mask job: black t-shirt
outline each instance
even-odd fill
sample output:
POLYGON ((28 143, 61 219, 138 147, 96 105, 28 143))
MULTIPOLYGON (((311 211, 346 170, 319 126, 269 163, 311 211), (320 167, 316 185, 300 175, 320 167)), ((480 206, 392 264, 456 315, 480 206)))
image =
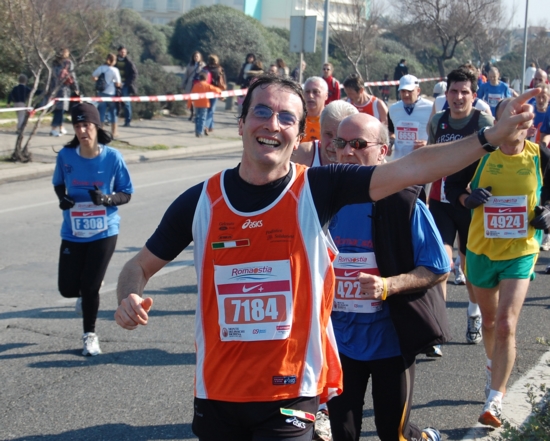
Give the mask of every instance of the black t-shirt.
MULTIPOLYGON (((358 203, 370 202, 369 188, 374 167, 368 167, 346 164, 331 164, 331 165, 307 169, 307 176, 316 210, 319 217, 320 224, 326 229, 328 222, 343 206, 358 203)), ((157 229, 147 242, 146 246, 154 255, 163 260, 170 261, 176 258, 192 241, 192 227, 195 210, 203 188, 204 182, 192 187, 179 196, 171 205, 166 212, 157 229)), ((227 170, 224 176, 224 186, 228 199, 235 209, 242 212, 255 212, 268 206, 276 200, 292 178, 293 169, 284 177, 268 184, 259 186, 250 184, 243 180, 239 175, 239 164, 236 168, 227 170)))

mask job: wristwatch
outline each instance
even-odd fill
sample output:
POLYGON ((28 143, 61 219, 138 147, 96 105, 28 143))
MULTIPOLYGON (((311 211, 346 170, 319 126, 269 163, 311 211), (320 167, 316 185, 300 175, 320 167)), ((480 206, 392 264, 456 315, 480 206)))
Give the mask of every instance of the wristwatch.
POLYGON ((499 149, 499 146, 495 146, 489 143, 486 138, 485 135, 485 131, 488 127, 487 126, 480 129, 477 134, 480 142, 484 150, 488 152, 493 152, 499 149))

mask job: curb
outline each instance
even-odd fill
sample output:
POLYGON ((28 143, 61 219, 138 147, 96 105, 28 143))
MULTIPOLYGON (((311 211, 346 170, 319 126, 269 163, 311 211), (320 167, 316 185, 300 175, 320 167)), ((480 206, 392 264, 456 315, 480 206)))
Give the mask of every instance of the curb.
MULTIPOLYGON (((242 141, 236 141, 226 142, 205 146, 194 146, 190 147, 174 148, 167 150, 145 151, 120 150, 127 164, 140 163, 150 161, 157 161, 180 158, 192 157, 220 153, 237 152, 242 149, 242 141)), ((52 175, 55 168, 55 163, 31 163, 25 164, 13 164, 13 167, 0 169, 0 184, 39 178, 52 175)))

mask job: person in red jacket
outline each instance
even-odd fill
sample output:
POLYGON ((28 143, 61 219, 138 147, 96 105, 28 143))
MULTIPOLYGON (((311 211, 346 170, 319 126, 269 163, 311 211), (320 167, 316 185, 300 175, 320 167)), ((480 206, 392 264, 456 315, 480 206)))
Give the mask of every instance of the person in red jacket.
POLYGON ((330 102, 335 101, 340 99, 341 95, 339 82, 333 76, 333 65, 330 63, 324 63, 322 70, 323 70, 322 75, 323 78, 327 84, 328 88, 328 97, 325 102, 325 106, 329 104, 330 102))

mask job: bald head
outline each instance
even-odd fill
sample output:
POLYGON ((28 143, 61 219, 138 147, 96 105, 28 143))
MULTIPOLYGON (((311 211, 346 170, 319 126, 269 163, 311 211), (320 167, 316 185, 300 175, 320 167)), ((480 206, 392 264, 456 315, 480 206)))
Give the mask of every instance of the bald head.
POLYGON ((354 140, 363 140, 368 142, 367 146, 362 149, 353 149, 348 142, 343 148, 337 150, 337 158, 339 163, 348 163, 364 165, 377 165, 383 162, 388 150, 389 138, 387 127, 373 116, 362 113, 358 113, 347 117, 341 122, 338 128, 338 137, 347 141, 354 140))
POLYGON ((548 75, 544 69, 538 68, 535 73, 533 80, 534 80, 534 84, 544 82, 544 83, 547 81, 548 75))

